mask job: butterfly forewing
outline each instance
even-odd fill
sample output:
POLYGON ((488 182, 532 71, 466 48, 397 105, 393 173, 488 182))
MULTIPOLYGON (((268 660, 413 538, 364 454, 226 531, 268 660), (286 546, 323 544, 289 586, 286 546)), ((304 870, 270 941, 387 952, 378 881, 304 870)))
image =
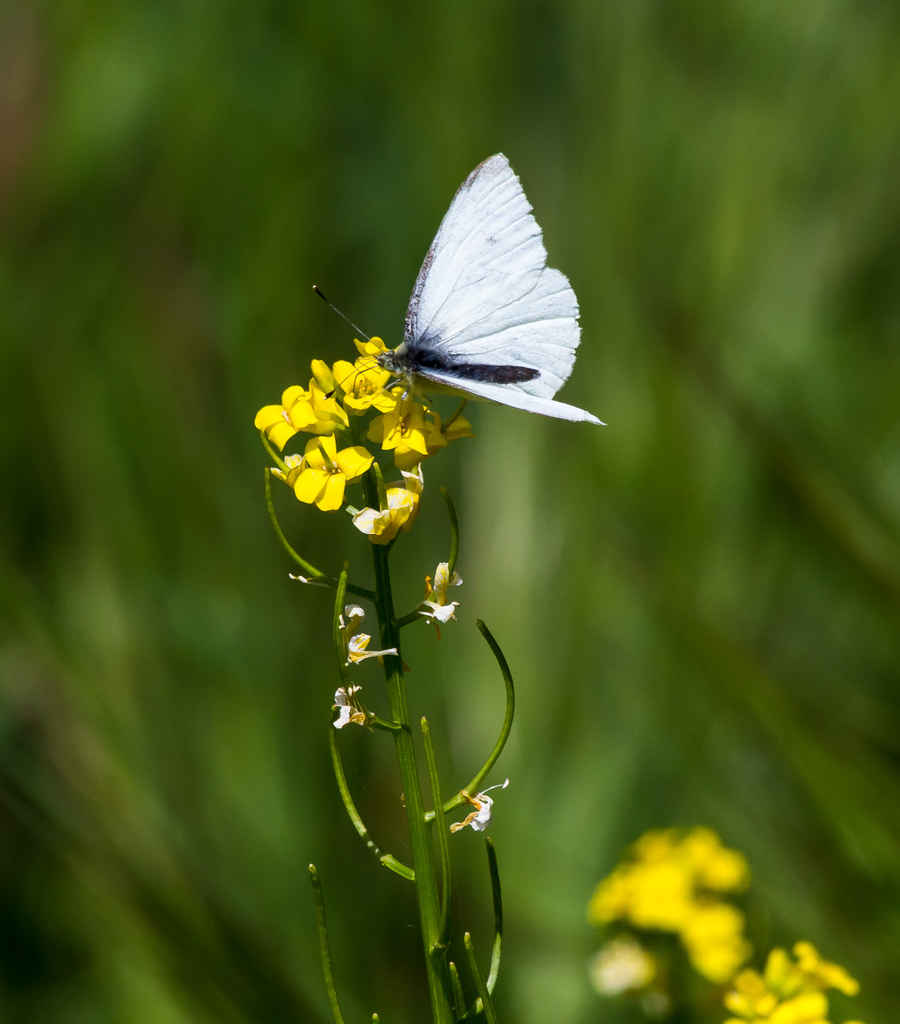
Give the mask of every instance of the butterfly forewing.
POLYGON ((403 355, 408 371, 448 388, 454 386, 470 395, 553 416, 600 421, 582 410, 550 401, 570 374, 580 339, 577 298, 563 273, 547 267, 541 232, 517 177, 501 153, 479 164, 457 191, 420 269, 406 315, 403 355))
POLYGON ((539 376, 514 386, 543 397, 552 397, 570 373, 579 336, 577 300, 564 275, 546 268, 546 253, 539 228, 518 179, 504 156, 499 153, 480 164, 460 187, 445 216, 420 271, 408 310, 405 341, 410 349, 441 349, 452 361, 528 365, 540 368, 539 376))

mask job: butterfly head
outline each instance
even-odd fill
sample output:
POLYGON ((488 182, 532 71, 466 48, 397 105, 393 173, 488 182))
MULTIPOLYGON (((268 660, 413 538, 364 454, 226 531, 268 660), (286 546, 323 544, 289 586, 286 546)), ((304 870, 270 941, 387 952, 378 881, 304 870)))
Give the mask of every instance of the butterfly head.
POLYGON ((384 369, 392 373, 402 375, 408 374, 409 366, 408 360, 406 357, 406 345, 403 343, 395 349, 388 349, 378 353, 375 357, 377 363, 384 369))

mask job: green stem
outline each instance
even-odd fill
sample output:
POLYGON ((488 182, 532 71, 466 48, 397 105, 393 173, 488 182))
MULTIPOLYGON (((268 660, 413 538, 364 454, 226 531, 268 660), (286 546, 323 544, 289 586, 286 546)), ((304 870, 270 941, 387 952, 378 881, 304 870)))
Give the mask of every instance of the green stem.
POLYGON ((329 741, 334 774, 343 805, 354 828, 367 847, 384 867, 409 881, 415 881, 414 871, 392 855, 383 853, 372 838, 356 806, 349 789, 334 729, 329 732, 329 741))
MULTIPOLYGON (((497 1024, 497 1019, 490 994, 478 967, 470 933, 466 932, 464 936, 464 944, 472 976, 479 994, 481 1004, 480 1009, 483 1014, 486 1024, 497 1024)), ((479 1008, 476 1000, 476 1013, 479 1008)))
MULTIPOLYGON (((510 669, 501 649, 486 625, 482 620, 475 620, 479 629, 494 655, 504 681, 506 692, 506 706, 504 718, 498 738, 489 756, 467 785, 442 805, 445 813, 466 802, 463 793, 476 794, 482 782, 498 759, 508 739, 513 721, 515 706, 515 691, 510 669)), ((432 821, 435 812, 427 812, 425 821, 432 821)))
POLYGON ((318 871, 313 863, 308 866, 313 892, 322 967, 325 985, 333 1019, 336 1024, 345 1024, 338 998, 335 984, 330 950, 328 938, 324 901, 318 871))
MULTIPOLYGON (((428 983, 434 1024, 452 1024, 453 1018, 445 993, 444 977, 446 969, 440 931, 441 923, 439 898, 428 828, 424 819, 424 808, 410 723, 405 682, 403 677, 402 660, 399 656, 384 656, 385 679, 391 707, 391 718, 403 727, 393 734, 408 819, 428 983)), ((399 648, 400 638, 395 621, 387 547, 372 544, 375 581, 375 602, 380 630, 381 649, 399 648)), ((374 507, 379 503, 376 475, 370 472, 364 479, 366 501, 374 507)))
POLYGON ((289 468, 284 460, 274 449, 268 439, 264 431, 260 431, 260 438, 263 446, 269 456, 286 475, 289 471, 289 468))
POLYGON ((396 621, 396 627, 401 628, 418 621, 425 621, 424 617, 420 614, 418 610, 415 610, 403 616, 396 621))
POLYGON ((458 1021, 463 1019, 466 1015, 465 999, 458 971, 455 962, 451 960, 448 964, 451 982, 451 990, 452 1006, 455 1017, 458 1021))
POLYGON ((450 524, 451 535, 450 540, 450 548, 448 560, 448 567, 449 575, 451 580, 457 563, 459 548, 459 530, 458 517, 456 512, 455 505, 446 487, 441 485, 440 492, 447 507, 448 516, 450 524))
MULTIPOLYGON (((301 556, 291 545, 283 531, 275 513, 271 490, 271 468, 265 467, 265 500, 268 514, 276 536, 289 557, 295 561, 304 571, 312 582, 326 586, 336 586, 335 579, 322 571, 301 556)), ((348 583, 346 588, 348 592, 363 598, 374 599, 374 591, 348 583)))
POLYGON ((339 577, 336 588, 333 615, 333 641, 337 659, 339 677, 343 686, 347 687, 348 683, 346 669, 346 647, 341 626, 347 583, 347 570, 346 564, 339 577))
POLYGON ((502 895, 496 853, 491 838, 486 836, 486 845, 492 889, 493 904, 495 924, 495 935, 492 949, 491 962, 486 986, 489 993, 493 993, 499 974, 502 946, 503 920, 502 895))
POLYGON ((446 943, 451 887, 451 872, 447 824, 443 812, 439 777, 429 725, 424 715, 420 723, 423 736, 428 773, 432 791, 432 798, 435 814, 441 869, 441 911, 440 932, 442 941, 446 943))

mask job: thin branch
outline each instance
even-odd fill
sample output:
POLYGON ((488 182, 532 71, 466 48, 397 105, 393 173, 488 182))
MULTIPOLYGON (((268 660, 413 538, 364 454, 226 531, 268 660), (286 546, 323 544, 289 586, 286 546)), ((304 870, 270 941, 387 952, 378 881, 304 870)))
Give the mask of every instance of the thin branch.
POLYGON ((289 468, 284 460, 274 449, 264 431, 260 431, 260 438, 263 446, 269 456, 286 475, 289 470, 289 468))
POLYGON ((446 504, 450 525, 451 536, 450 537, 450 549, 448 561, 448 565, 449 577, 452 579, 458 558, 459 548, 459 526, 457 514, 454 503, 446 487, 441 485, 440 492, 446 504))
POLYGON ((454 1015, 458 1021, 463 1019, 466 1015, 465 999, 458 971, 455 962, 451 960, 448 964, 451 984, 451 1004, 454 1015))
POLYGON ((373 840, 358 811, 351 795, 344 771, 335 733, 332 728, 329 733, 329 742, 333 767, 336 781, 343 804, 354 828, 367 847, 384 867, 409 881, 415 882, 415 872, 390 854, 384 854, 373 840))
MULTIPOLYGON (((486 761, 465 787, 443 804, 443 812, 448 812, 466 801, 463 792, 474 795, 478 790, 482 782, 499 757, 507 741, 512 726, 515 708, 515 694, 513 681, 508 664, 502 651, 483 620, 477 620, 476 624, 492 651, 500 669, 506 689, 506 706, 504 718, 498 738, 486 761)), ((433 819, 433 811, 426 814, 426 820, 433 819)))
MULTIPOLYGON (((320 583, 327 586, 336 586, 335 578, 327 574, 302 557, 292 546, 287 539, 275 513, 271 490, 271 467, 265 467, 265 500, 268 514, 276 536, 289 557, 301 567, 312 582, 320 583)), ((347 591, 357 596, 372 600, 375 596, 373 591, 348 582, 347 591)))
POLYGON ((497 1024, 497 1018, 490 994, 478 968, 470 933, 466 932, 464 936, 464 943, 470 970, 477 990, 479 994, 481 1006, 476 1001, 476 1012, 483 1012, 486 1024, 497 1024))
POLYGON ((486 984, 488 992, 493 994, 499 974, 502 946, 503 918, 502 895, 496 853, 491 837, 486 836, 485 840, 491 881, 495 928, 495 935, 492 950, 490 969, 486 984))
POLYGON ((374 479, 378 498, 379 510, 382 511, 388 507, 384 480, 380 465, 374 461, 371 466, 371 472, 374 479))
POLYGON ((325 985, 334 1024, 344 1024, 344 1020, 341 1010, 335 985, 331 954, 328 938, 324 900, 318 872, 314 864, 309 864, 308 868, 312 886, 320 948, 321 961, 325 985))
POLYGON ((425 617, 420 612, 418 608, 394 621, 397 628, 401 628, 418 621, 426 621, 425 617))
POLYGON ((333 612, 333 642, 337 660, 339 677, 344 687, 348 686, 346 667, 346 656, 347 652, 341 625, 344 608, 344 601, 346 592, 348 571, 347 573, 346 563, 344 568, 341 572, 337 582, 333 612))

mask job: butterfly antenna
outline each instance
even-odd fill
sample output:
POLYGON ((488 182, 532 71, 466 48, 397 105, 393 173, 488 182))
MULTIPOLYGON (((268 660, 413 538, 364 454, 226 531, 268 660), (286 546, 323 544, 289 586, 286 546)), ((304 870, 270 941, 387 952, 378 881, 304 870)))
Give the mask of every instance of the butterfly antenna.
POLYGON ((330 301, 321 290, 318 285, 313 284, 313 290, 329 307, 334 312, 353 328, 366 342, 370 341, 370 337, 364 332, 344 313, 333 304, 330 301))

